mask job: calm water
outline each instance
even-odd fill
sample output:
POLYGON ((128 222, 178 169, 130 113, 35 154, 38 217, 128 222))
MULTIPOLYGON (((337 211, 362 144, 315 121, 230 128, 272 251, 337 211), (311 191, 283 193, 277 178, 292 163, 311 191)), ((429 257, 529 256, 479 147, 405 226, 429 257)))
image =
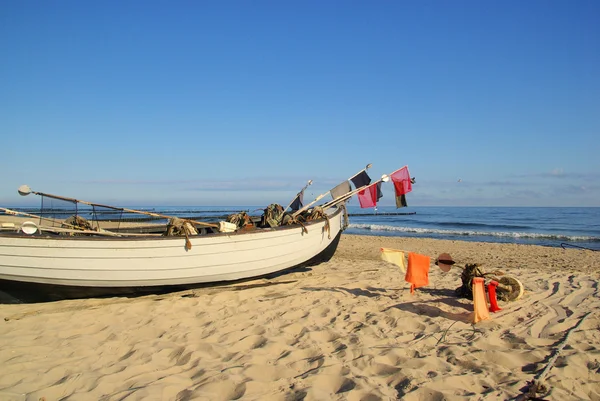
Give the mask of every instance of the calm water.
POLYGON ((367 215, 352 216, 350 226, 346 233, 391 236, 401 236, 473 241, 530 244, 549 246, 560 246, 564 243, 600 250, 600 208, 516 207, 411 207, 400 209, 393 207, 379 207, 376 215, 373 210, 349 207, 350 213, 371 213, 367 215), (385 215, 386 212, 414 212, 417 214, 395 216, 385 215))
MULTIPOLYGON (((592 249, 600 249, 600 208, 554 207, 410 207, 398 209, 394 207, 379 207, 376 213, 373 209, 361 209, 357 206, 349 206, 350 225, 346 232, 359 235, 400 236, 470 241, 528 244, 559 247, 564 243, 592 249), (409 215, 386 215, 386 213, 416 213, 409 215)), ((247 206, 241 207, 169 207, 164 206, 151 208, 132 208, 178 217, 224 219, 227 215, 243 210, 254 216, 261 215, 262 209, 247 206)), ((89 218, 85 213, 80 208, 81 216, 89 218)), ((30 209, 29 212, 38 214, 39 210, 30 209)), ((129 214, 122 217, 141 217, 129 214)))

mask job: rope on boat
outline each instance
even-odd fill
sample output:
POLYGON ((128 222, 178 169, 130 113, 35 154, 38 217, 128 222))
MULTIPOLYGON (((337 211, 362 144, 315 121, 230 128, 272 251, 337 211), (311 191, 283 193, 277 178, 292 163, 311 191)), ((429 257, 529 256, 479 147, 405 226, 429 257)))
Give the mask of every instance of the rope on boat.
POLYGON ((315 207, 307 218, 307 221, 320 219, 323 218, 327 221, 324 227, 328 234, 328 239, 331 239, 330 224, 330 222, 329 217, 321 207, 317 206, 318 207, 315 207))
POLYGON ((250 216, 245 212, 243 211, 238 213, 227 216, 226 220, 227 222, 235 224, 238 229, 255 227, 254 226, 254 222, 252 220, 251 216, 250 216))
POLYGON ((189 240, 189 236, 194 235, 198 235, 198 232, 193 225, 193 222, 175 217, 174 217, 169 220, 166 231, 164 236, 177 236, 184 235, 186 239, 185 245, 185 249, 189 251, 192 247, 191 241, 189 240))
POLYGON ((283 216, 282 225, 286 225, 297 224, 301 226, 302 228, 302 232, 304 233, 308 233, 308 231, 306 227, 303 223, 300 218, 300 216, 293 216, 295 215, 289 213, 285 213, 283 216))

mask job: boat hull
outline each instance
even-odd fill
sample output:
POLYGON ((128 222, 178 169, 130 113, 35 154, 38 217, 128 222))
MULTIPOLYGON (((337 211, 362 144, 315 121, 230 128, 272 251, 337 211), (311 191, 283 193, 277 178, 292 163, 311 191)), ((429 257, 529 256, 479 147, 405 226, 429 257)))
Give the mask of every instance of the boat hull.
POLYGON ((319 220, 306 224, 306 232, 298 225, 228 234, 212 234, 190 237, 191 249, 186 249, 184 237, 117 238, 5 235, 0 235, 0 280, 68 286, 91 287, 134 287, 183 285, 238 280, 262 276, 305 264, 313 264, 332 256, 344 226, 344 209, 333 210, 328 220, 319 220))

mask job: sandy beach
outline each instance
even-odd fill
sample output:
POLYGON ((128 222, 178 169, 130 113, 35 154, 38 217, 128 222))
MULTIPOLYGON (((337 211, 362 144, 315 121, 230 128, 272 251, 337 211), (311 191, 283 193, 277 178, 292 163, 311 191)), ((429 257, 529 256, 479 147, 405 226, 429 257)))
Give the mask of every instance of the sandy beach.
POLYGON ((600 295, 597 288, 600 275, 600 252, 523 245, 343 235, 337 252, 330 262, 270 278, 216 287, 190 289, 168 294, 71 300, 42 303, 15 303, 7 296, 0 305, 0 400, 375 400, 512 400, 553 362, 544 379, 550 392, 542 397, 549 400, 600 400, 600 295), (480 262, 486 271, 499 270, 521 279, 526 289, 522 300, 501 304, 502 310, 491 315, 491 319, 472 325, 473 302, 455 297, 454 289, 460 285, 460 271, 456 268, 445 274, 432 262, 441 252, 448 252, 459 264, 480 262), (381 246, 431 255, 430 284, 411 294, 400 268, 380 259, 381 246))

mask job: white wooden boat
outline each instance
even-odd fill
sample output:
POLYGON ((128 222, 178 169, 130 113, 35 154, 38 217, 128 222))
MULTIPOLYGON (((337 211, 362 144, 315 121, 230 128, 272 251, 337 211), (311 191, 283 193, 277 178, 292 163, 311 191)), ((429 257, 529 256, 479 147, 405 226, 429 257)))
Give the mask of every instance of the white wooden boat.
MULTIPOLYGON (((346 201, 356 193, 373 194, 374 186, 391 180, 412 182, 406 166, 372 184, 366 173, 370 165, 347 180, 359 175, 367 177, 366 183, 356 184, 352 191, 348 182, 343 183, 346 190, 327 203, 309 210, 310 206, 343 185, 338 186, 320 195, 311 203, 288 215, 284 213, 287 209, 275 204, 269 205, 262 217, 267 222, 258 228, 244 220, 243 227, 253 229, 237 229, 238 225, 230 221, 217 224, 188 220, 181 221, 183 231, 173 231, 176 219, 156 213, 104 205, 33 191, 25 184, 18 189, 19 194, 26 196, 33 193, 42 197, 42 210, 46 199, 71 205, 65 209, 50 207, 54 212, 75 210, 75 214, 66 220, 51 219, 22 212, 1 208, 7 214, 33 217, 52 222, 40 232, 34 223, 22 224, 17 232, 8 222, 7 230, 0 230, 0 280, 4 281, 86 288, 109 288, 156 287, 222 282, 259 277, 302 265, 317 263, 329 259, 336 250, 341 234, 347 225, 346 201), (95 228, 78 215, 81 205, 89 206, 94 217, 102 209, 112 213, 134 213, 169 219, 165 235, 106 229, 100 225, 100 219, 96 218, 95 228), (203 226, 200 233, 193 226, 203 226)), ((295 198, 300 199, 305 187, 295 198)))
POLYGON ((185 238, 158 236, 65 236, 40 233, 30 235, 14 232, 0 232, 0 279, 21 282, 87 287, 131 287, 181 285, 245 279, 274 273, 300 265, 330 258, 335 251, 341 234, 345 228, 346 210, 344 206, 328 209, 328 218, 308 222, 304 226, 294 225, 229 233, 218 233, 190 236, 191 248, 186 247, 185 238))

